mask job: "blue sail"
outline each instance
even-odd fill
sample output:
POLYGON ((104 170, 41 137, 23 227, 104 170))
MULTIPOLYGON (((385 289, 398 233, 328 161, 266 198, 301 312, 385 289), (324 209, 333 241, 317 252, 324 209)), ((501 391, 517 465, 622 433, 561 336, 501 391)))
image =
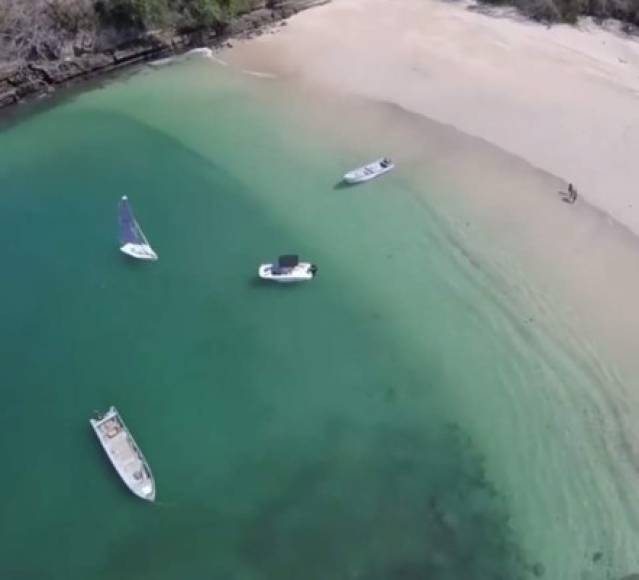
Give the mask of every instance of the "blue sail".
POLYGON ((148 244, 138 225, 127 197, 124 195, 119 204, 119 209, 118 213, 119 223, 120 245, 131 244, 141 245, 148 244))

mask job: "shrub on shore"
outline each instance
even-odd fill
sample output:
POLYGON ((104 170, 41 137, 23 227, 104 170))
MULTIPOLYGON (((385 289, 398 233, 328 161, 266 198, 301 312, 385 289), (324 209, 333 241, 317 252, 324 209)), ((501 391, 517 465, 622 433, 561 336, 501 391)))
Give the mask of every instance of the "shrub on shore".
POLYGON ((248 0, 0 0, 0 61, 20 59, 36 60, 60 58, 61 45, 82 33, 94 34, 102 29, 136 29, 142 31, 154 28, 189 30, 222 25, 244 8, 248 0))
POLYGON ((546 22, 560 22, 575 23, 580 16, 591 16, 598 19, 614 18, 632 26, 639 26, 639 0, 479 0, 485 3, 495 5, 511 5, 519 9, 522 13, 535 20, 546 22))
POLYGON ((172 26, 180 29, 185 28, 212 26, 235 14, 242 6, 242 0, 93 0, 96 13, 102 21, 111 24, 117 24, 137 26, 141 29, 160 26, 172 26))
MULTIPOLYGON (((60 58, 65 44, 82 34, 95 35, 104 29, 115 30, 142 31, 154 28, 171 29, 181 31, 224 26, 234 15, 246 9, 252 0, 0 0, 0 61, 56 59, 60 58)), ((586 15, 601 19, 614 18, 626 23, 631 28, 639 25, 639 0, 479 0, 487 4, 515 6, 524 14, 533 19, 545 22, 575 22, 579 16, 586 15)), ((267 0, 267 5, 272 4, 272 0, 267 0)))

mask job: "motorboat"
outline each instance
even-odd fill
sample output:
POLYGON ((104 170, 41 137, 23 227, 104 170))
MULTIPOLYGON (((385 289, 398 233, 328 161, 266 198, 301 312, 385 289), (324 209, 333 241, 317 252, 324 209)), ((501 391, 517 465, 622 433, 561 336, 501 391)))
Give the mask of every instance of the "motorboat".
POLYGON ((90 423, 102 446, 116 471, 129 490, 139 497, 148 501, 154 501, 156 492, 155 482, 150 468, 145 458, 115 407, 111 406, 107 412, 90 419, 90 423))
POLYGON ((368 181, 380 176, 392 170, 395 166, 391 159, 384 157, 366 165, 350 171, 343 176, 343 180, 347 183, 352 184, 360 183, 368 181))
POLYGON ((316 274, 318 270, 316 265, 306 262, 300 262, 298 255, 280 255, 276 263, 266 263, 259 266, 258 274, 261 279, 284 283, 300 282, 305 281, 312 280, 316 274))

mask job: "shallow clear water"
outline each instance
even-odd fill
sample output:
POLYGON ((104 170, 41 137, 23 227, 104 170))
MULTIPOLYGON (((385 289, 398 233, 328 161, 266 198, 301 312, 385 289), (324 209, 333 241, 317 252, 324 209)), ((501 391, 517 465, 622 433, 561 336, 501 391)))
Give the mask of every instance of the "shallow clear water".
POLYGON ((5 578, 183 579, 204 578, 514 579, 535 576, 605 578, 634 564, 625 547, 629 535, 607 538, 607 527, 568 532, 606 517, 608 505, 596 496, 610 480, 564 476, 564 462, 588 470, 597 442, 582 438, 583 453, 568 443, 587 434, 579 409, 566 412, 577 397, 561 386, 590 380, 572 358, 531 325, 500 288, 500 278, 472 258, 481 249, 468 247, 428 200, 441 194, 439 181, 420 174, 418 186, 399 172, 359 188, 334 187, 341 173, 362 159, 299 122, 300 100, 287 104, 260 97, 260 84, 197 61, 141 74, 84 95, 6 129, 0 137, 0 238, 5 274, 0 288, 3 364, 0 451, 4 458, 0 490, 0 577, 5 578), (117 479, 89 429, 88 416, 113 404, 119 408, 154 470, 158 488, 158 504, 146 505, 130 495, 117 479), (131 263, 117 251, 115 209, 122 194, 129 195, 140 223, 161 259, 155 264, 131 263), (292 251, 320 265, 314 282, 296 287, 268 287, 255 280, 258 263, 292 251), (587 506, 556 512, 573 498, 603 506, 601 514, 587 506))

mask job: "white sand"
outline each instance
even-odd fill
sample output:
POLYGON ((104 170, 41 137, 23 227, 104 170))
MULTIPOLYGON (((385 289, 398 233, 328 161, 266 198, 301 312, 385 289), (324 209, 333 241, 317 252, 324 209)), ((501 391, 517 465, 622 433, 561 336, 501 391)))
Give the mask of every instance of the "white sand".
MULTIPOLYGON (((403 179, 419 170, 453 176, 464 196, 460 201, 480 232, 494 232, 497 252, 508 252, 508 261, 521 269, 524 280, 534 271, 537 287, 530 292, 544 294, 543 301, 565 311, 566 317, 547 309, 546 319, 592 342, 592 352, 606 351, 601 360, 613 358, 624 370, 623 389, 631 392, 639 414, 639 390, 634 385, 639 368, 636 355, 639 310, 630 307, 639 295, 639 239, 607 216, 611 216, 639 235, 639 134, 639 42, 615 31, 613 23, 604 28, 585 20, 578 28, 567 26, 546 27, 501 10, 501 16, 481 14, 468 3, 436 0, 334 0, 329 4, 298 14, 279 32, 239 43, 222 56, 237 68, 285 78, 284 84, 302 90, 325 104, 307 107, 310 118, 319 107, 325 112, 313 122, 352 137, 363 155, 386 154, 397 157, 403 179), (338 99, 352 106, 362 96, 362 103, 388 103, 460 130, 450 131, 407 120, 398 108, 393 114, 370 114, 364 125, 329 103, 338 99), (556 192, 570 181, 578 188, 581 197, 575 206, 562 204, 556 192), (544 172, 528 171, 521 159, 544 172)), ((465 246, 473 248, 480 241, 469 238, 465 246)))
MULTIPOLYGON (((506 463, 500 480, 513 499, 515 520, 533 553, 543 554, 552 578, 577 577, 595 550, 601 550, 598 527, 603 520, 615 578, 639 570, 636 546, 636 483, 639 470, 639 360, 637 356, 639 311, 634 307, 639 290, 639 239, 607 217, 608 213, 639 235, 639 202, 633 200, 639 185, 639 42, 591 24, 548 28, 513 17, 493 17, 469 10, 469 5, 432 0, 333 0, 331 4, 296 15, 281 32, 238 44, 223 55, 234 67, 290 78, 279 87, 306 94, 305 119, 319 128, 327 127, 342 147, 353 140, 360 155, 390 154, 398 160, 397 182, 409 183, 438 210, 458 203, 450 217, 461 256, 489 275, 496 300, 521 305, 512 316, 522 318, 515 331, 533 335, 552 351, 551 360, 560 348, 578 378, 569 384, 548 383, 544 394, 550 412, 566 415, 557 434, 547 433, 548 424, 534 425, 524 411, 518 424, 478 424, 473 434, 491 458, 509 457, 512 436, 533 441, 541 432, 551 449, 522 449, 526 464, 518 470, 506 463), (555 193, 570 180, 582 195, 576 206, 564 205, 555 193), (443 176, 448 182, 428 190, 417 187, 443 176), (425 118, 416 117, 374 101, 394 103, 425 118), (570 472, 573 458, 582 458, 586 467, 570 472), (459 132, 425 119, 454 126, 459 132), (536 171, 520 159, 544 171, 536 171)), ((468 427, 477 420, 469 404, 468 427)), ((489 467, 498 471, 499 459, 489 467)))
POLYGON ((639 203, 636 199, 639 181, 639 43, 614 31, 612 25, 605 29, 585 21, 577 28, 562 25, 549 28, 516 17, 492 17, 470 9, 468 3, 449 3, 432 0, 334 0, 331 4, 299 14, 278 35, 266 35, 235 47, 226 57, 244 67, 282 75, 291 75, 326 88, 391 102, 484 139, 576 185, 581 196, 639 234, 639 203))

